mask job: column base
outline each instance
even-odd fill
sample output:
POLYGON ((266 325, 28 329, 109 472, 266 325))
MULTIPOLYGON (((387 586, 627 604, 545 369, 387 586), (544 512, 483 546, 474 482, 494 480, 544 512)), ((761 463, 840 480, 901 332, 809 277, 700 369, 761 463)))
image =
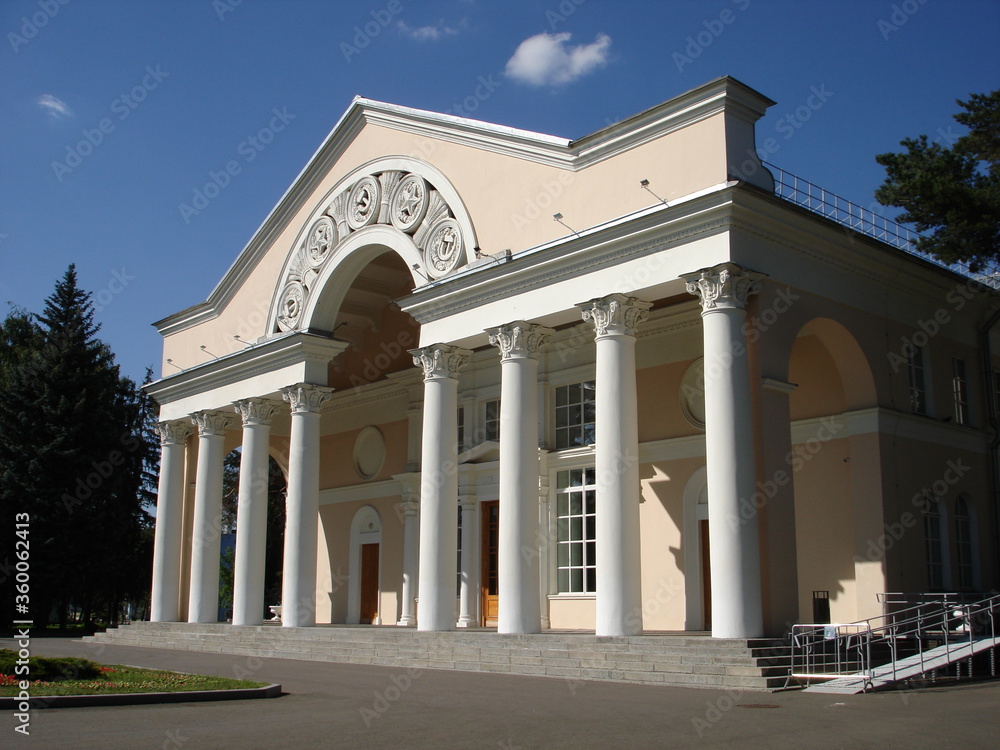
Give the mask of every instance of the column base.
POLYGON ((456 627, 463 628, 475 627, 476 623, 472 619, 471 617, 464 616, 459 618, 458 622, 456 623, 456 627))
POLYGON ((416 618, 412 616, 408 615, 404 615, 396 624, 400 627, 412 627, 416 625, 416 618))

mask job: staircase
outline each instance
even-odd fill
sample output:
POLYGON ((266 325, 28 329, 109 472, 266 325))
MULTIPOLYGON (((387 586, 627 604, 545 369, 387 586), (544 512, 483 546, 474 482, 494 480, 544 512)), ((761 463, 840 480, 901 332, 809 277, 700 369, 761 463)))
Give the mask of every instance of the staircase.
POLYGON ((933 676, 954 666, 957 677, 962 677, 962 664, 966 665, 966 677, 972 677, 975 661, 986 661, 980 667, 983 675, 996 676, 995 648, 1000 647, 1000 595, 968 603, 957 603, 955 595, 932 595, 902 608, 886 607, 886 613, 879 617, 853 623, 828 625, 818 624, 795 625, 792 634, 790 683, 794 680, 807 684, 806 692, 853 694, 882 689, 925 675, 933 676))
POLYGON ((448 669, 564 678, 568 680, 596 680, 684 687, 767 691, 779 689, 786 683, 789 667, 788 644, 778 639, 716 639, 703 635, 683 634, 597 637, 592 634, 550 632, 534 635, 501 635, 491 631, 420 632, 410 628, 365 626, 321 626, 309 628, 286 628, 273 623, 257 626, 136 622, 84 639, 96 643, 163 648, 242 655, 412 668, 448 669))

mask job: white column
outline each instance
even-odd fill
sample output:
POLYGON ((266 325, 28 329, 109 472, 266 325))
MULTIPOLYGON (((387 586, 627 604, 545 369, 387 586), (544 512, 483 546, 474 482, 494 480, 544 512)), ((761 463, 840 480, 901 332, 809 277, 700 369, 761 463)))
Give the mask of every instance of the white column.
POLYGON ((749 514, 749 521, 741 516, 741 503, 749 502, 755 491, 755 459, 749 367, 744 329, 746 301, 749 295, 759 290, 761 274, 750 272, 734 264, 725 263, 684 276, 688 292, 701 298, 703 319, 706 421, 706 455, 709 507, 709 525, 713 636, 721 638, 753 638, 763 634, 757 513, 749 514))
POLYGON ((457 513, 458 493, 457 470, 457 374, 469 361, 470 351, 443 344, 437 344, 412 351, 415 365, 422 368, 424 375, 424 406, 422 442, 419 561, 419 598, 418 629, 424 631, 450 631, 455 625, 455 584, 457 573, 457 513))
POLYGON ((595 471, 596 475, 596 636, 634 635, 642 632, 641 571, 639 512, 640 491, 638 453, 638 428, 634 330, 648 315, 649 303, 619 293, 579 305, 584 318, 595 325, 596 354, 595 421, 596 443, 595 471))
POLYGON ((402 626, 410 626, 416 624, 414 601, 417 590, 417 579, 419 539, 419 504, 410 496, 405 496, 402 505, 404 516, 403 580, 402 585, 402 613, 397 625, 402 626))
POLYGON ((554 331, 525 321, 515 321, 487 331, 491 343, 500 349, 501 363, 499 514, 498 579, 499 602, 498 633, 541 633, 539 574, 537 549, 539 537, 537 497, 539 469, 538 450, 537 351, 554 331))
POLYGON ((461 551, 461 572, 459 617, 457 627, 468 627, 478 625, 473 601, 474 593, 472 585, 475 577, 473 573, 474 547, 476 543, 477 517, 479 506, 474 495, 462 495, 460 499, 461 516, 462 520, 461 533, 462 540, 461 551))
POLYGON ((315 625, 320 445, 320 407, 332 396, 332 389, 306 383, 300 383, 281 390, 283 398, 291 406, 291 424, 286 521, 283 556, 281 619, 284 627, 306 627, 315 625))
POLYGON ((225 431, 236 420, 233 413, 207 411, 192 414, 191 419, 197 425, 199 433, 199 449, 197 462, 188 617, 190 623, 212 623, 218 621, 219 576, 221 532, 222 481, 225 431))
POLYGON ((233 614, 232 621, 234 625, 259 625, 263 618, 268 489, 268 459, 270 420, 277 405, 263 399, 253 398, 234 402, 242 418, 243 434, 239 480, 236 544, 234 567, 233 614))
POLYGON ((179 621, 181 552, 182 544, 185 444, 193 429, 191 425, 179 422, 159 422, 156 427, 161 441, 161 451, 153 559, 151 606, 151 622, 170 622, 179 621))

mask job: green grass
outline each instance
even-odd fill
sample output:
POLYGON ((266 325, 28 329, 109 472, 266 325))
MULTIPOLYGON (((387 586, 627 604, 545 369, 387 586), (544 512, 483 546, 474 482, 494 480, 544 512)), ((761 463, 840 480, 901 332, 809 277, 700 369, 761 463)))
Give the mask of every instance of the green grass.
MULTIPOLYGON (((263 687, 269 683, 218 677, 188 674, 119 665, 100 665, 85 659, 31 657, 29 664, 31 671, 29 692, 31 696, 82 695, 241 689, 263 687)), ((14 675, 12 652, 0 649, 0 697, 17 696, 19 691, 17 683, 23 676, 14 675)))

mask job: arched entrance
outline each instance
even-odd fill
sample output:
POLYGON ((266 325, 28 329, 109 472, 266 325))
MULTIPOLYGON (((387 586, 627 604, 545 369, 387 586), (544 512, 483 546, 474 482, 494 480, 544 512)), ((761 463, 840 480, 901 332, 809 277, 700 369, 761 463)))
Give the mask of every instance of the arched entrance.
POLYGON ((380 576, 380 557, 382 537, 382 526, 381 519, 376 509, 366 504, 355 514, 350 531, 350 560, 347 624, 380 624, 379 610, 380 576))

